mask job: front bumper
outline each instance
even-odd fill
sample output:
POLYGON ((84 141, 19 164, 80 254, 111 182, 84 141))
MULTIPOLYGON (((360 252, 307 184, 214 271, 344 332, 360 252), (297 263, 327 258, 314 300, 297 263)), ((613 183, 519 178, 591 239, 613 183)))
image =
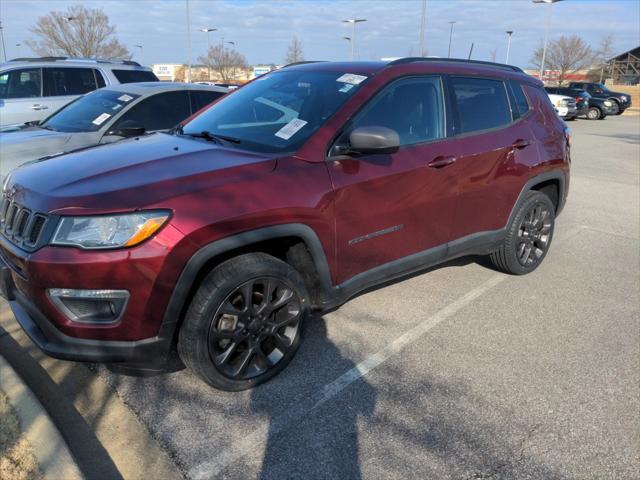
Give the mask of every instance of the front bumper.
POLYGON ((160 329, 158 336, 134 341, 120 341, 77 338, 66 335, 56 328, 45 316, 16 286, 13 280, 10 267, 0 255, 0 296, 4 297, 8 302, 16 319, 30 339, 43 351, 50 356, 61 359, 74 361, 104 363, 116 363, 144 370, 163 370, 167 364, 172 343, 173 333, 172 324, 160 329))

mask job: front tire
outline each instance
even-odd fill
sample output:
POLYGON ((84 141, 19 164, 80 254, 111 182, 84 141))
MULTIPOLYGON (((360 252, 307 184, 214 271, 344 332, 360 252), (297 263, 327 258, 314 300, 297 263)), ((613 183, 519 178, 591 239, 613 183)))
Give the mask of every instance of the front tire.
POLYGON ((522 202, 517 208, 516 213, 507 228, 506 236, 501 246, 495 251, 490 254, 490 259, 496 268, 510 274, 521 275, 529 273, 536 269, 544 259, 550 246, 553 236, 555 221, 555 208, 549 197, 543 193, 536 191, 529 191, 522 202))
POLYGON ((304 321, 309 311, 309 298, 304 282, 299 273, 286 263, 269 255, 261 253, 249 253, 226 261, 215 268, 203 279, 188 309, 178 340, 178 351, 182 360, 188 368, 211 386, 226 391, 238 391, 252 388, 270 379, 284 369, 294 356, 301 342, 304 321))

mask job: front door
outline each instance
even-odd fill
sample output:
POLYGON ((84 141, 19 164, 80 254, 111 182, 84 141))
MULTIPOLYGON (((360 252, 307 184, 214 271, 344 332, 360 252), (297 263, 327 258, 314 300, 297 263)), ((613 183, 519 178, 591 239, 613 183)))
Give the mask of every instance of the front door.
POLYGON ((439 76, 405 77, 384 88, 345 126, 344 131, 331 150, 328 165, 335 193, 336 252, 338 263, 338 283, 342 283, 358 274, 401 258, 442 245, 442 257, 446 252, 446 243, 449 238, 457 185, 449 167, 454 162, 451 141, 446 138, 444 98, 442 80, 439 76), (349 145, 349 135, 354 129, 366 126, 381 126, 397 131, 401 145, 397 152, 389 154, 349 155, 333 155, 341 148, 349 145))

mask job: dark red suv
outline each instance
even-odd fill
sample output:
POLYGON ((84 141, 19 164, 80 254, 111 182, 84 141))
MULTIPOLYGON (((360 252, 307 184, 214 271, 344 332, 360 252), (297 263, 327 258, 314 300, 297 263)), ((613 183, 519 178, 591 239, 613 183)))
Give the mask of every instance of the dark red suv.
POLYGON ((531 273, 546 256, 552 239, 555 218, 565 203, 569 182, 569 133, 550 103, 541 83, 514 67, 480 62, 412 58, 386 63, 309 63, 292 65, 254 80, 202 112, 170 134, 159 133, 49 159, 16 170, 5 181, 0 208, 1 285, 19 323, 38 346, 51 356, 80 361, 118 363, 123 367, 159 369, 175 349, 184 363, 213 387, 238 391, 263 382, 285 367, 300 344, 304 319, 311 313, 331 310, 365 289, 452 258, 470 254, 488 254, 498 269, 514 274, 531 273))

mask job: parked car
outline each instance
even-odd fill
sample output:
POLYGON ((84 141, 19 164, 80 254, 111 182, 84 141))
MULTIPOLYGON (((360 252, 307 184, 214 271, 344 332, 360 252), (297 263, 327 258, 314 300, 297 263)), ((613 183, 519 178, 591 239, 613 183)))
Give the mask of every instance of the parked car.
POLYGON ((614 115, 621 115, 627 108, 631 107, 632 103, 631 96, 628 94, 618 92, 610 91, 606 86, 601 83, 581 82, 570 82, 569 88, 585 90, 593 97, 605 100, 610 100, 613 104, 615 111, 614 115))
POLYGON ((2 157, 0 164, 0 181, 11 170, 29 161, 60 154, 83 148, 116 141, 145 133, 170 129, 202 108, 216 100, 227 92, 226 88, 181 83, 147 82, 134 84, 117 85, 100 89, 80 97, 40 123, 34 124, 24 124, 13 131, 0 133, 0 150, 2 157))
POLYGON ((589 109, 589 101, 590 95, 586 92, 582 90, 564 88, 560 87, 545 87, 545 91, 550 94, 560 95, 574 98, 576 105, 576 116, 587 116, 589 109))
POLYGON ((572 120, 577 117, 578 113, 576 102, 576 100, 572 97, 564 95, 559 95, 546 92, 553 105, 558 116, 566 120, 572 120))
POLYGON ((43 57, 41 58, 19 58, 0 64, 0 126, 42 120, 79 96, 102 87, 126 83, 150 81, 159 81, 150 69, 140 66, 137 62, 84 59, 61 57, 43 57))
POLYGON ((186 366, 211 385, 228 391, 250 388, 273 377, 287 365, 300 345, 304 323, 312 312, 332 310, 360 292, 453 258, 471 254, 488 255, 496 268, 517 275, 533 272, 547 256, 554 233, 555 219, 565 204, 569 185, 570 139, 565 123, 557 117, 541 83, 513 66, 448 59, 408 58, 391 62, 305 63, 273 71, 220 100, 171 134, 155 134, 65 155, 16 169, 5 182, 0 209, 0 286, 19 323, 38 346, 51 356, 78 361, 118 363, 120 368, 157 369, 175 347, 186 366))

